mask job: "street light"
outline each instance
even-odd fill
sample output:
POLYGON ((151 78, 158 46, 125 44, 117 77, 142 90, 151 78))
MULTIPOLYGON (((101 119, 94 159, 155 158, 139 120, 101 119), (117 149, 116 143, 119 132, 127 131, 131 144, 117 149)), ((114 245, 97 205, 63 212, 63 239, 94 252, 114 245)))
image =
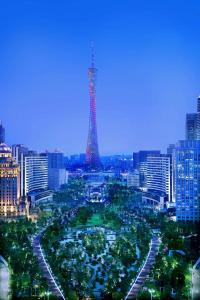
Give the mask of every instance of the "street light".
POLYGON ((49 300, 49 298, 50 292, 48 291, 44 293, 47 295, 47 299, 49 300))
POLYGON ((151 296, 151 300, 153 299, 153 293, 156 291, 153 289, 148 289, 148 291, 149 291, 151 296))

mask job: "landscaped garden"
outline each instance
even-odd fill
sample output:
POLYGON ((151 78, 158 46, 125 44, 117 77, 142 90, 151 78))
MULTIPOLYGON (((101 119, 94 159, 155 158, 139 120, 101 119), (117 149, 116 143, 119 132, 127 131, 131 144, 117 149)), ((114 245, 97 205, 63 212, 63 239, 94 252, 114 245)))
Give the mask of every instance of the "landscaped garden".
POLYGON ((4 257, 8 264, 10 270, 11 280, 11 299, 29 299, 33 297, 40 300, 43 295, 45 298, 45 294, 48 289, 47 283, 42 274, 38 264, 37 258, 33 255, 31 243, 31 236, 35 233, 36 229, 36 225, 30 221, 23 219, 10 222, 0 222, 0 254, 4 257))
POLYGON ((82 207, 78 209, 76 217, 67 225, 60 227, 56 222, 48 228, 43 238, 42 243, 49 262, 68 299, 77 299, 87 297, 106 299, 122 299, 126 293, 130 283, 136 275, 139 268, 149 249, 150 234, 147 225, 143 225, 136 221, 128 226, 124 224, 116 213, 107 208, 95 209, 88 207, 82 207))

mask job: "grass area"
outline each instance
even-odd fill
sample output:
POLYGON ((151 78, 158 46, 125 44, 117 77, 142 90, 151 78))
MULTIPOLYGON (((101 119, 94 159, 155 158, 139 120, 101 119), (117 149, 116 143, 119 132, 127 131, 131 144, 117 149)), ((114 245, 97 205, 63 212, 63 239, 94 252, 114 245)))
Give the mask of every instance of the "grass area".
POLYGON ((78 226, 84 227, 103 226, 116 230, 118 230, 121 226, 121 224, 118 218, 114 216, 110 216, 106 214, 102 214, 99 212, 93 214, 89 217, 88 218, 85 224, 83 224, 79 218, 74 218, 76 219, 72 220, 71 225, 73 227, 80 227, 78 226))
POLYGON ((118 230, 120 228, 121 224, 117 218, 109 219, 111 218, 106 218, 105 215, 101 215, 100 213, 95 213, 89 218, 86 224, 86 226, 103 226, 118 230))
POLYGON ((92 215, 88 220, 86 226, 99 226, 104 224, 102 223, 104 223, 102 218, 100 214, 98 213, 96 213, 92 215))

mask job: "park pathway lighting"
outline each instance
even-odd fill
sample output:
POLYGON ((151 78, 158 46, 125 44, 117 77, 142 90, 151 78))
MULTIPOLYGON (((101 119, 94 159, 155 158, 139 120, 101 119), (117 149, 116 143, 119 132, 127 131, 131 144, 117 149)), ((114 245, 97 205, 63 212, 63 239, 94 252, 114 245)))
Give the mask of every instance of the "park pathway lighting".
POLYGON ((149 291, 151 296, 151 300, 153 299, 153 295, 155 291, 154 289, 148 289, 148 291, 149 291))

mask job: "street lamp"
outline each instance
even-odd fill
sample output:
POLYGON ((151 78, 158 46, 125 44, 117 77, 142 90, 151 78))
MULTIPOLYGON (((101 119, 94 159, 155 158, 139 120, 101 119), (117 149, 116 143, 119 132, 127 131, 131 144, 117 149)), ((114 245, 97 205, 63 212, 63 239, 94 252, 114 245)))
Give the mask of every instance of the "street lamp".
POLYGON ((48 291, 44 293, 47 295, 47 299, 49 300, 49 298, 50 292, 48 291))
POLYGON ((151 300, 153 299, 153 293, 156 291, 153 289, 148 289, 148 291, 149 291, 151 296, 151 300))

